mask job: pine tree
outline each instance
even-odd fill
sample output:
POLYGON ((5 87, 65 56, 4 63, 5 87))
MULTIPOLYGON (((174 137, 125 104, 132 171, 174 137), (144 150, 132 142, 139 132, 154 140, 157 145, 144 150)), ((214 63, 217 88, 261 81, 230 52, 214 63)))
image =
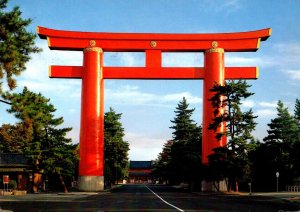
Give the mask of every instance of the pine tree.
MULTIPOLYGON (((253 139, 251 133, 255 128, 256 124, 254 121, 255 117, 251 108, 249 111, 243 112, 241 108, 242 101, 254 94, 248 91, 249 85, 244 81, 237 81, 239 82, 232 81, 226 82, 225 85, 220 85, 216 84, 210 91, 215 93, 211 100, 212 105, 215 109, 215 117, 208 129, 215 130, 224 122, 226 123, 226 131, 217 134, 216 138, 220 140, 224 136, 226 136, 228 140, 227 146, 223 148, 224 150, 221 148, 215 150, 216 155, 211 156, 210 166, 214 167, 217 160, 227 160, 226 164, 228 165, 224 171, 224 173, 220 173, 222 179, 228 178, 228 191, 233 187, 238 191, 238 180, 245 180, 249 177, 245 173, 249 174, 248 145, 253 139), (219 112, 220 107, 224 108, 225 112, 221 114, 219 112), (219 159, 215 159, 218 154, 219 159)), ((219 172, 219 170, 210 169, 213 171, 219 172)))
POLYGON ((199 128, 191 117, 195 109, 189 109, 189 105, 184 97, 179 103, 174 112, 176 114, 175 119, 170 121, 175 125, 169 127, 174 130, 173 132, 173 144, 171 147, 170 175, 173 179, 169 179, 174 182, 172 183, 187 182, 189 183, 192 188, 195 182, 199 180, 201 165, 201 151, 202 145, 201 132, 202 130, 200 126, 199 128))
POLYGON ((171 148, 173 144, 173 142, 174 141, 170 140, 166 142, 163 147, 162 152, 159 153, 158 157, 155 162, 155 165, 153 173, 155 177, 158 177, 161 183, 166 182, 168 183, 171 176, 170 175, 171 166, 170 168, 171 156, 171 148))
MULTIPOLYGON (((63 117, 55 118, 53 114, 56 110, 54 106, 50 104, 50 100, 39 94, 34 93, 30 91, 25 87, 21 93, 17 93, 11 94, 7 92, 3 97, 11 102, 11 108, 7 111, 13 114, 19 121, 16 126, 21 128, 18 133, 23 133, 16 137, 18 138, 23 137, 23 144, 20 140, 18 142, 22 143, 23 151, 27 157, 31 160, 32 164, 36 164, 36 171, 40 171, 44 170, 46 174, 50 174, 54 173, 60 176, 60 180, 64 177, 73 177, 76 169, 78 158, 76 149, 77 145, 72 145, 72 139, 66 138, 66 134, 73 128, 57 128, 64 122, 63 117)), ((65 192, 67 191, 64 180, 62 183, 65 192)))
POLYGON ((298 130, 299 130, 295 119, 290 114, 287 107, 284 107, 284 104, 280 101, 278 101, 277 108, 277 116, 276 118, 271 120, 271 123, 268 124, 269 127, 268 134, 263 140, 266 142, 277 143, 292 143, 296 141, 298 137, 298 130))
POLYGON ((129 145, 127 141, 124 141, 124 129, 120 120, 122 115, 117 113, 111 108, 105 114, 104 121, 105 137, 104 135, 105 149, 105 179, 108 184, 110 184, 120 179, 123 179, 128 173, 128 164, 129 166, 128 157, 129 145))
POLYGON ((295 108, 294 112, 294 116, 298 125, 300 131, 300 100, 298 99, 296 99, 295 108))
POLYGON ((0 0, 0 94, 2 90, 3 78, 6 78, 7 83, 10 89, 14 89, 16 86, 16 81, 13 76, 19 76, 21 72, 25 70, 25 63, 29 61, 31 53, 35 53, 41 50, 33 43, 36 37, 35 33, 31 33, 26 30, 26 27, 28 27, 32 21, 31 19, 22 19, 21 14, 19 7, 14 7, 12 11, 6 12, 3 10, 6 8, 8 0, 0 0))
POLYGON ((269 158, 264 161, 268 167, 272 167, 271 173, 273 174, 278 171, 283 182, 287 183, 292 183, 293 177, 298 177, 300 164, 299 149, 300 145, 299 136, 299 128, 297 124, 297 103, 295 106, 295 116, 292 116, 289 112, 287 107, 285 107, 282 101, 278 101, 277 108, 277 117, 271 120, 271 121, 268 125, 270 129, 268 130, 268 134, 263 140, 265 141, 264 148, 270 151, 269 158))
POLYGON ((189 105, 186 100, 184 96, 183 99, 178 105, 175 112, 176 116, 171 122, 175 124, 169 128, 174 130, 172 134, 173 134, 173 140, 175 143, 178 142, 184 142, 189 141, 194 134, 193 133, 197 126, 193 120, 192 121, 191 117, 195 109, 189 109, 188 107, 189 105))
POLYGON ((28 141, 24 135, 26 135, 25 130, 22 124, 10 125, 12 124, 3 124, 0 128, 0 153, 17 153, 22 154, 24 150, 24 149, 27 145, 28 141))
POLYGON ((300 176, 300 100, 298 99, 296 99, 294 113, 294 117, 296 122, 298 126, 298 137, 293 145, 292 151, 291 154, 291 158, 293 166, 293 175, 296 176, 300 176))

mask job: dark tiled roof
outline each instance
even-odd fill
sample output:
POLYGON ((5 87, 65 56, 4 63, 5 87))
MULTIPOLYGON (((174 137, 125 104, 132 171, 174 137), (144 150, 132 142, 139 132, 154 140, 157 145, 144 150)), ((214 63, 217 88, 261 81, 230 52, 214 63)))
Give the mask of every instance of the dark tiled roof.
POLYGON ((153 166, 153 161, 130 161, 130 169, 151 169, 153 166))
POLYGON ((1 153, 3 154, 0 154, 0 165, 18 165, 16 164, 24 165, 28 165, 28 159, 22 154, 5 153, 1 153))

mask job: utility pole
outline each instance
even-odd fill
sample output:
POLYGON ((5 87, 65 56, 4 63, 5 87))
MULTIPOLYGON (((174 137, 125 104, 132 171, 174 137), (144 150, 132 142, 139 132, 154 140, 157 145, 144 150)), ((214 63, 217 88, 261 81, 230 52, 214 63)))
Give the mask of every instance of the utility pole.
POLYGON ((278 183, 279 179, 279 172, 276 172, 276 176, 277 180, 276 187, 278 189, 276 189, 278 193, 279 181, 278 183))

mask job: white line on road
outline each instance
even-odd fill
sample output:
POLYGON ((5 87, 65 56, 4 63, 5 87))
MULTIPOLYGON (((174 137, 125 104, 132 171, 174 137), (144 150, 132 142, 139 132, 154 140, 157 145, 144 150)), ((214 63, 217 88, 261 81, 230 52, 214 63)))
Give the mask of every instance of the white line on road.
POLYGON ((147 186, 145 185, 146 188, 150 191, 157 197, 166 204, 178 210, 179 211, 183 212, 185 211, 169 203, 162 198, 147 186))

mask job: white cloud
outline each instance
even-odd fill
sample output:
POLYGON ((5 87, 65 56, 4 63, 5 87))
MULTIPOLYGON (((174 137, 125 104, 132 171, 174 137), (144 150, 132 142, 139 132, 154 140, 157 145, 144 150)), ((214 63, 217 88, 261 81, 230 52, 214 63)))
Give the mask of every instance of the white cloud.
POLYGON ((299 69, 300 65, 300 59, 299 61, 300 55, 300 43, 294 42, 286 42, 282 43, 277 43, 273 45, 273 47, 274 51, 278 52, 277 55, 279 55, 275 58, 273 58, 273 61, 277 63, 277 65, 283 69, 284 70, 288 69, 289 70, 299 69))
POLYGON ((177 102, 183 98, 184 97, 189 101, 187 102, 193 104, 200 103, 202 102, 202 98, 196 96, 192 96, 189 92, 183 92, 181 93, 168 94, 163 96, 162 95, 161 101, 166 102, 177 102))
POLYGON ((114 66, 133 67, 141 67, 145 66, 145 53, 135 52, 105 52, 104 55, 104 66, 114 66))
POLYGON ((225 68, 226 66, 228 67, 232 66, 233 67, 243 66, 250 67, 248 66, 261 67, 267 67, 274 66, 276 62, 265 56, 259 57, 240 56, 236 56, 236 54, 241 54, 239 53, 229 53, 231 54, 226 54, 225 57, 224 62, 225 60, 225 68))
POLYGON ((282 43, 277 43, 272 46, 278 51, 282 53, 294 55, 298 56, 299 54, 300 56, 300 43, 294 42, 286 42, 282 43))
POLYGON ((125 132, 125 135, 124 140, 128 140, 130 147, 129 156, 130 160, 140 160, 140 158, 143 158, 143 160, 152 160, 156 159, 158 154, 161 152, 163 145, 166 141, 166 139, 158 138, 153 138, 144 136, 139 134, 127 132, 125 132))
POLYGON ((256 111, 255 114, 256 115, 258 115, 260 117, 271 117, 276 116, 277 112, 275 109, 260 109, 256 111))
POLYGON ((162 66, 165 67, 203 67, 203 54, 201 53, 163 53, 162 56, 162 66))
POLYGON ((226 14, 229 14, 236 11, 241 9, 243 5, 240 0, 225 0, 227 1, 219 0, 210 1, 212 0, 206 0, 205 3, 205 9, 209 8, 218 13, 222 12, 226 14))
POLYGON ((251 108, 255 106, 255 104, 253 100, 244 100, 246 101, 242 101, 242 105, 243 107, 247 107, 251 108))
POLYGON ((71 89, 70 85, 62 83, 60 84, 49 83, 45 83, 44 81, 24 80, 20 80, 18 83, 18 84, 20 87, 24 87, 25 86, 29 88, 29 90, 30 90, 43 93, 46 92, 54 92, 52 91, 58 92, 62 92, 71 89))
POLYGON ((282 71, 288 75, 288 77, 294 80, 300 80, 300 69, 298 70, 288 70, 282 71))
POLYGON ((111 101, 115 103, 133 105, 131 104, 138 105, 145 105, 168 106, 168 103, 172 103, 180 101, 183 97, 185 97, 189 103, 193 104, 202 102, 202 98, 195 96, 188 92, 174 93, 163 95, 156 94, 152 93, 143 92, 136 86, 132 87, 132 86, 125 85, 117 88, 106 88, 105 93, 106 99, 111 101))
POLYGON ((275 101, 266 102, 268 101, 261 101, 263 102, 258 102, 257 105, 255 113, 255 115, 258 115, 260 119, 261 118, 268 118, 268 119, 272 117, 276 116, 277 112, 276 108, 277 106, 277 102, 275 101))
POLYGON ((259 102, 258 105, 262 107, 270 107, 275 109, 277 106, 277 102, 275 101, 271 101, 273 102, 259 102))
POLYGON ((26 70, 22 74, 17 80, 18 90, 25 86, 26 86, 31 90, 35 92, 40 92, 47 95, 46 97, 48 98, 50 93, 55 94, 62 96, 66 96, 70 97, 77 96, 78 92, 81 88, 81 81, 72 79, 50 79, 48 75, 48 69, 49 65, 82 65, 82 52, 66 51, 53 51, 49 49, 46 42, 38 41, 37 44, 43 51, 40 53, 31 55, 32 59, 26 64, 26 70))
POLYGON ((230 56, 230 54, 228 54, 228 57, 226 54, 226 58, 225 60, 227 65, 230 66, 242 65, 249 64, 247 65, 256 64, 261 60, 258 58, 250 58, 235 56, 230 56))
POLYGON ((140 91, 137 87, 134 87, 126 85, 115 89, 111 89, 107 88, 105 91, 105 96, 108 97, 106 98, 115 102, 118 102, 122 104, 134 104, 136 105, 141 104, 145 104, 151 102, 153 102, 155 99, 156 98, 154 94, 148 93, 144 93, 140 91))
POLYGON ((47 44, 47 42, 39 41, 38 40, 37 45, 37 46, 41 48, 42 52, 35 54, 31 55, 32 59, 27 63, 25 77, 35 78, 39 78, 40 76, 44 76, 44 72, 41 72, 47 70, 46 75, 48 72, 48 66, 51 65, 82 65, 83 61, 83 55, 81 51, 66 51, 50 50, 47 44))

